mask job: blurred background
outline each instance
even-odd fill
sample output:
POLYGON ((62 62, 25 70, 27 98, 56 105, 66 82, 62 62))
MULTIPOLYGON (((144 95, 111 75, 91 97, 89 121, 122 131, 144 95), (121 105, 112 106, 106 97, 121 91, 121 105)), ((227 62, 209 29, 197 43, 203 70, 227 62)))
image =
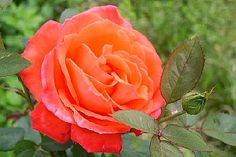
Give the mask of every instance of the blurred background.
MULTIPOLYGON (((67 8, 72 8, 80 12, 92 7, 101 5, 112 4, 117 6, 122 16, 132 23, 133 27, 147 36, 155 46, 164 63, 173 48, 182 43, 186 40, 196 35, 199 36, 206 55, 206 62, 203 74, 197 89, 201 91, 209 90, 215 86, 214 92, 205 108, 205 112, 225 112, 236 116, 236 19, 236 0, 119 0, 34 0, 13 0, 11 4, 0 13, 0 30, 5 46, 13 51, 21 53, 27 41, 45 21, 52 19, 58 21, 62 12, 67 8)), ((7 77, 0 79, 0 95, 0 127, 9 126, 13 125, 14 120, 25 111, 22 98, 10 90, 5 88, 12 87, 22 88, 16 77, 7 77)), ((220 149, 236 156, 236 148, 218 142, 217 145, 220 149)), ((229 157, 226 153, 225 157, 229 157)))

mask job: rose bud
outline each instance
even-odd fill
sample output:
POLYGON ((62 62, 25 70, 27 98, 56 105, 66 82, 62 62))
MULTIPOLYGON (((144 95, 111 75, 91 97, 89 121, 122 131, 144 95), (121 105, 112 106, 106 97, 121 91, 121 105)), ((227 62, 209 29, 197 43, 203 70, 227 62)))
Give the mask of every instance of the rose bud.
POLYGON ((201 112, 201 111, 204 107, 206 102, 206 98, 205 95, 203 95, 197 92, 190 92, 188 93, 182 97, 182 106, 183 110, 187 112, 188 114, 195 115, 201 112))

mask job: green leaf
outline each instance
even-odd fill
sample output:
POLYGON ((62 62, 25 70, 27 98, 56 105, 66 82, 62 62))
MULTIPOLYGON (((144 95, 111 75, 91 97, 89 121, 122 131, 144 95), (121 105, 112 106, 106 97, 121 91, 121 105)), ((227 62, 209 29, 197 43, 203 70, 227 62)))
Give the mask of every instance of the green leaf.
POLYGON ((72 142, 70 141, 69 141, 64 144, 57 143, 57 142, 46 136, 43 136, 42 139, 42 144, 41 144, 43 149, 44 149, 48 151, 63 151, 72 146, 72 142))
POLYGON ((236 146, 236 117, 227 114, 221 113, 217 113, 219 114, 210 114, 206 119, 203 125, 202 130, 205 134, 209 136, 217 139, 227 144, 231 145, 236 146))
POLYGON ((14 155, 13 151, 3 152, 0 151, 0 156, 3 157, 14 157, 14 155))
POLYGON ((209 157, 209 152, 205 152, 195 151, 194 153, 195 157, 209 157))
POLYGON ((53 153, 55 157, 67 157, 67 155, 65 151, 58 151, 53 153))
POLYGON ((65 9, 62 13, 60 17, 60 21, 59 19, 60 23, 63 23, 65 20, 66 19, 71 17, 77 14, 78 12, 78 10, 74 8, 67 8, 69 9, 65 9))
POLYGON ((0 10, 6 9, 5 8, 9 5, 11 5, 9 4, 13 1, 11 0, 1 0, 0 3, 0 10))
POLYGON ((34 156, 32 157, 46 157, 45 153, 40 150, 36 150, 34 153, 34 156))
POLYGON ((208 156, 213 157, 235 157, 235 151, 231 151, 234 149, 228 149, 222 150, 222 147, 218 147, 213 145, 211 145, 212 152, 208 153, 211 154, 208 156))
POLYGON ((33 157, 36 149, 36 144, 34 142, 26 140, 21 140, 23 141, 19 141, 16 145, 14 151, 14 155, 15 153, 16 157, 33 157))
POLYGON ((37 146, 38 147, 34 142, 27 140, 21 140, 23 141, 19 141, 16 145, 15 150, 14 148, 14 153, 16 156, 17 157, 46 157, 44 153, 40 150, 37 150, 37 146))
POLYGON ((77 156, 86 157, 95 157, 93 153, 89 153, 80 146, 81 145, 76 144, 75 146, 74 144, 71 150, 73 155, 73 157, 79 157, 77 156))
POLYGON ((130 133, 131 134, 126 134, 122 135, 123 147, 121 152, 119 156, 118 154, 117 157, 149 157, 149 140, 141 138, 143 137, 141 136, 137 137, 134 135, 130 133))
POLYGON ((209 149, 207 145, 201 137, 197 133, 193 132, 181 127, 174 125, 168 125, 167 127, 163 129, 162 134, 162 136, 173 143, 174 143, 180 146, 187 148, 191 150, 200 151, 209 151, 209 149))
POLYGON ((0 128, 0 150, 5 151, 12 150, 15 146, 17 142, 23 139, 24 134, 24 130, 21 128, 0 128))
POLYGON ((171 144, 165 141, 160 141, 157 137, 153 136, 150 144, 150 151, 151 157, 183 157, 183 154, 178 148, 171 144))
POLYGON ((196 85, 201 76, 204 65, 204 54, 202 49, 198 38, 194 38, 194 39, 188 41, 179 46, 173 50, 168 60, 164 69, 161 81, 161 91, 167 103, 175 102, 176 101, 180 99, 185 94, 194 88, 196 85))
POLYGON ((21 117, 20 119, 16 121, 15 126, 16 127, 20 127, 24 129, 25 131, 24 139, 27 140, 29 140, 35 142, 37 144, 41 143, 41 137, 40 133, 32 129, 31 128, 31 124, 30 120, 28 116, 23 116, 25 117, 21 117))
POLYGON ((18 54, 16 53, 10 53, 6 51, 2 50, 0 52, 0 77, 16 74, 30 65, 30 62, 25 59, 18 54))
POLYGON ((198 121, 199 117, 199 115, 191 115, 186 113, 182 115, 178 117, 178 118, 183 125, 189 127, 187 126, 192 126, 193 125, 198 121))
POLYGON ((152 133, 155 134, 157 130, 157 125, 153 119, 147 114, 143 112, 134 110, 122 110, 117 112, 116 112, 113 114, 112 115, 113 118, 131 127, 131 128, 135 128, 144 132, 152 133))

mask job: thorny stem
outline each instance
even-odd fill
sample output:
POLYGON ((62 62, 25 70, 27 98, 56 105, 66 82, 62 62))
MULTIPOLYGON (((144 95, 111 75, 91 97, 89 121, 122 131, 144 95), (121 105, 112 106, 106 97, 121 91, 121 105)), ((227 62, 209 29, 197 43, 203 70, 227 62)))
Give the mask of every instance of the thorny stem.
POLYGON ((22 80, 19 76, 18 74, 17 76, 22 85, 24 89, 24 92, 27 103, 28 101, 29 109, 32 110, 34 109, 34 105, 31 99, 29 91, 25 85, 24 84, 22 80))
POLYGON ((7 85, 1 84, 0 83, 0 88, 6 90, 11 91, 9 92, 14 92, 19 95, 25 98, 26 99, 25 93, 21 90, 22 89, 8 87, 7 85))
POLYGON ((186 113, 186 111, 183 111, 176 113, 165 117, 160 119, 158 122, 160 123, 158 124, 160 124, 167 121, 171 120, 177 117, 178 116, 182 115, 182 114, 186 113))

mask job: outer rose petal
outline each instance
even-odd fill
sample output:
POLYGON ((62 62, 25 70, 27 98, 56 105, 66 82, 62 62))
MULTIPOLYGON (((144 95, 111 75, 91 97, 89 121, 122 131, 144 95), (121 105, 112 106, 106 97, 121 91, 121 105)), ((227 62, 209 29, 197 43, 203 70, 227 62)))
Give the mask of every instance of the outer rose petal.
POLYGON ((76 15, 71 18, 66 19, 64 23, 63 23, 61 39, 65 38, 64 37, 64 36, 75 33, 79 33, 81 29, 82 29, 88 25, 97 21, 102 20, 104 19, 98 15, 98 14, 93 13, 89 13, 88 11, 80 14, 76 15))
POLYGON ((46 135, 60 143, 64 143, 69 140, 70 136, 70 130, 71 126, 70 124, 60 120, 49 111, 47 109, 44 105, 45 104, 40 103, 31 113, 30 117, 31 117, 32 128, 46 135))
POLYGON ((161 113, 161 106, 162 108, 165 104, 165 101, 160 92, 160 88, 158 88, 156 92, 155 92, 152 100, 145 106, 143 110, 150 115, 155 119, 158 118, 161 113))
POLYGON ((155 111, 150 114, 150 116, 154 118, 154 119, 158 118, 161 114, 161 109, 159 109, 155 111))
POLYGON ((132 31, 134 32, 136 36, 136 40, 141 44, 146 46, 154 50, 155 52, 155 49, 149 40, 141 33, 135 30, 132 31))
POLYGON ((32 64, 31 66, 21 72, 20 75, 25 85, 27 86, 34 97, 39 103, 41 99, 40 95, 42 91, 41 78, 41 66, 44 58, 46 54, 50 52, 54 47, 55 46, 58 39, 59 33, 61 26, 60 24, 54 21, 48 21, 48 22, 44 24, 30 40, 27 45, 27 47, 24 51, 22 55, 24 57, 29 60, 32 64))
POLYGON ((97 7, 91 8, 93 9, 88 10, 88 12, 91 12, 99 14, 102 18, 108 19, 113 22, 124 27, 131 28, 132 28, 131 24, 120 16, 117 10, 117 7, 110 5, 106 5, 108 6, 97 7))
POLYGON ((44 61, 43 61, 41 74, 42 78, 43 91, 41 95, 42 99, 42 101, 45 105, 49 111, 53 112, 55 116, 56 116, 62 120, 69 123, 74 123, 72 112, 70 109, 63 105, 58 94, 58 92, 55 85, 55 79, 54 75, 58 74, 57 73, 55 70, 55 66, 59 64, 54 64, 56 63, 55 56, 55 51, 51 51, 45 58, 44 61))
POLYGON ((132 128, 131 131, 133 131, 136 136, 139 136, 143 134, 143 132, 134 128, 132 128))
POLYGON ((83 148, 89 152, 100 152, 115 153, 119 154, 122 148, 122 145, 121 134, 99 134, 95 132, 89 131, 89 130, 78 127, 76 125, 72 125, 71 128, 71 139, 75 142, 79 143, 83 148))

